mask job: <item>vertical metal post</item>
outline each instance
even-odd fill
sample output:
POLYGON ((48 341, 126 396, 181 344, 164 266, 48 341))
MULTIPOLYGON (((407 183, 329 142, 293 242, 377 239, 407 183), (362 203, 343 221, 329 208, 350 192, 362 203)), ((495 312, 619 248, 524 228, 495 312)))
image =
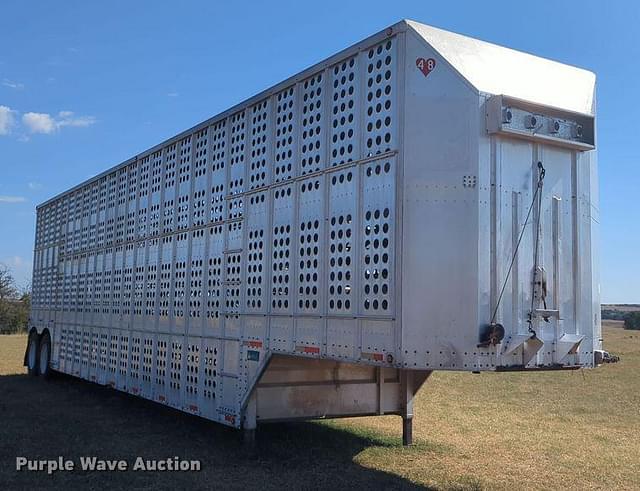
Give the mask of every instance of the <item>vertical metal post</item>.
POLYGON ((401 388, 401 395, 402 399, 401 414, 403 421, 403 428, 402 441, 404 446, 410 446, 413 442, 412 428, 413 412, 413 401, 414 393, 413 372, 409 370, 400 370, 401 388))
POLYGON ((377 387, 378 389, 377 393, 378 405, 378 415, 384 415, 383 399, 383 395, 384 387, 383 389, 384 381, 384 375, 382 367, 378 366, 376 369, 377 387))
POLYGON ((254 390, 247 403, 244 413, 242 422, 243 438, 244 444, 251 448, 255 447, 255 436, 257 425, 257 410, 256 393, 254 390))

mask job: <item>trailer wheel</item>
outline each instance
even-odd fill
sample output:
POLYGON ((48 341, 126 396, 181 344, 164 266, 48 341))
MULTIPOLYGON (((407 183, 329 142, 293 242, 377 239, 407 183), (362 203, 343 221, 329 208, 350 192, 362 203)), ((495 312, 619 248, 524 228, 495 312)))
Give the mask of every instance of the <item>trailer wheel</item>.
POLYGON ((39 336, 35 330, 29 334, 27 349, 26 363, 29 375, 34 376, 38 374, 38 360, 39 340, 39 336))
POLYGON ((49 378, 51 374, 50 364, 51 352, 51 341, 49 333, 45 332, 42 336, 42 338, 40 341, 40 345, 38 361, 38 374, 45 378, 49 378))

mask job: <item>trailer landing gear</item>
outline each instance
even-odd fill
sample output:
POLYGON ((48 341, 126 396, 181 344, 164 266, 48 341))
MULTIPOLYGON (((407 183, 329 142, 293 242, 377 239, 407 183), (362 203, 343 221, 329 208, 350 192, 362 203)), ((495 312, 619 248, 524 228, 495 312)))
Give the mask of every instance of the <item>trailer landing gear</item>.
POLYGON ((256 447, 257 410, 256 397, 255 391, 249 398, 242 423, 243 439, 243 443, 252 453, 256 447))
POLYGON ((412 425, 413 417, 407 417, 403 416, 403 425, 402 442, 403 446, 408 446, 413 444, 412 425))
POLYGON ((403 446, 410 446, 413 442, 412 426, 413 414, 413 400, 415 392, 414 387, 414 375, 412 371, 408 370, 403 370, 400 372, 401 392, 401 414, 403 423, 402 430, 402 440, 403 446))
POLYGON ((256 429, 252 429, 244 428, 243 431, 243 443, 246 447, 250 448, 254 448, 256 443, 256 429))
POLYGON ((402 417, 402 442, 405 446, 413 444, 414 397, 432 372, 428 370, 411 370, 403 368, 359 365, 329 360, 303 359, 286 356, 274 355, 242 406, 239 428, 243 433, 242 438, 246 447, 257 445, 255 432, 258 423, 328 419, 338 417, 350 417, 380 415, 393 415, 402 417), (286 391, 287 396, 283 397, 278 389, 286 391))

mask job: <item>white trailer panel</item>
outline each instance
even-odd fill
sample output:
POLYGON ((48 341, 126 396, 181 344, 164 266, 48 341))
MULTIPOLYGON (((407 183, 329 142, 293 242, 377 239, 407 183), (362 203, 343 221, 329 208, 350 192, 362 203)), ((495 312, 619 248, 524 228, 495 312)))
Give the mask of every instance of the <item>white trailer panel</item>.
POLYGON ((433 370, 530 370, 594 366, 594 351, 601 348, 595 240, 597 225, 594 75, 588 72, 405 20, 39 206, 34 261, 32 328, 52 337, 51 367, 233 426, 253 429, 257 421, 366 414, 402 414, 409 441, 413 395, 433 370))

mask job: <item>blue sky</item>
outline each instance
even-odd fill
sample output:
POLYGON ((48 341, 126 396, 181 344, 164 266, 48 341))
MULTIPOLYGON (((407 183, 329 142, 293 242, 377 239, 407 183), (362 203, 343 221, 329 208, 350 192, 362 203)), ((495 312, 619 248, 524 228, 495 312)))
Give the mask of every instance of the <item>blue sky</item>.
POLYGON ((30 276, 36 204, 213 115, 404 17, 592 70, 598 75, 598 140, 601 199, 601 273, 603 302, 640 303, 640 198, 640 124, 640 35, 640 2, 560 1, 516 2, 408 1, 234 2, 63 2, 3 1, 0 11, 0 260, 12 267, 19 283, 26 284, 30 276))

